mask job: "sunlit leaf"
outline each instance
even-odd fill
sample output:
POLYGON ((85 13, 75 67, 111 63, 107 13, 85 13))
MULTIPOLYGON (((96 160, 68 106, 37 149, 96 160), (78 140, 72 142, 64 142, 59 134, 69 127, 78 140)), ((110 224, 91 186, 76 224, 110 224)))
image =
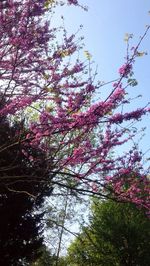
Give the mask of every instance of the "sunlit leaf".
POLYGON ((92 56, 87 50, 85 51, 84 52, 85 57, 89 60, 93 57, 92 56))
POLYGON ((143 52, 138 52, 137 50, 137 55, 138 57, 142 57, 142 56, 146 55, 146 53, 142 51, 143 52))
POLYGON ((133 34, 126 33, 124 39, 125 42, 128 42, 129 40, 129 39, 133 38, 133 34))
POLYGON ((48 8, 53 5, 51 4, 54 4, 55 2, 55 0, 47 0, 45 3, 45 7, 48 8))

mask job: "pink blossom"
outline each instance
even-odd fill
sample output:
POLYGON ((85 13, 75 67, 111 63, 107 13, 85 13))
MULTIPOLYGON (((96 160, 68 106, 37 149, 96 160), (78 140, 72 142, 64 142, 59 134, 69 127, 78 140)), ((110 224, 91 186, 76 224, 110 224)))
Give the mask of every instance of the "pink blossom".
POLYGON ((111 181, 112 179, 112 177, 110 176, 106 176, 105 179, 107 181, 111 181))
POLYGON ((123 66, 119 68, 119 71, 118 71, 121 76, 128 77, 128 76, 131 72, 132 68, 132 65, 130 64, 124 64, 123 66))
POLYGON ((93 84, 88 84, 86 87, 86 91, 87 93, 95 91, 95 86, 91 85, 93 84))

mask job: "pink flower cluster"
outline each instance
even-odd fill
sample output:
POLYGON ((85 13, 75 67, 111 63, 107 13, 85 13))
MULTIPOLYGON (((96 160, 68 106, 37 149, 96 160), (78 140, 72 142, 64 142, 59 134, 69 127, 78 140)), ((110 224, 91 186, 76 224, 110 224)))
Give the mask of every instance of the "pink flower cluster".
POLYGON ((132 69, 132 64, 124 64, 124 65, 120 67, 118 72, 119 72, 120 75, 127 78, 130 73, 131 73, 132 69))
POLYGON ((127 121, 132 119, 137 120, 138 120, 144 115, 149 112, 150 112, 149 109, 145 109, 141 108, 140 110, 140 108, 134 111, 132 111, 128 113, 123 114, 119 113, 117 113, 113 115, 109 118, 109 122, 117 124, 121 124, 123 121, 127 121))

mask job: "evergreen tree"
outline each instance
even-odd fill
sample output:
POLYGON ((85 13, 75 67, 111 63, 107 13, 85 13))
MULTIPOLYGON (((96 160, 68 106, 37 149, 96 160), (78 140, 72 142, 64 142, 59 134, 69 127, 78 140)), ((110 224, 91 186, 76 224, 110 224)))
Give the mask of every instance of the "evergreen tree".
POLYGON ((11 126, 9 122, 3 117, 0 122, 0 218, 0 265, 10 266, 11 265, 26 265, 37 257, 43 240, 42 233, 43 227, 41 222, 44 212, 42 209, 42 205, 45 196, 51 194, 51 185, 46 181, 49 177, 46 166, 47 162, 45 156, 39 151, 33 148, 31 149, 27 144, 23 146, 21 141, 24 137, 24 133, 26 130, 22 122, 11 126), (41 183, 41 178, 45 179, 45 183, 41 183), (26 151, 28 151, 28 156, 26 156, 26 151), (34 157, 34 161, 32 161, 32 157, 34 157), (38 210, 41 206, 41 211, 38 210))

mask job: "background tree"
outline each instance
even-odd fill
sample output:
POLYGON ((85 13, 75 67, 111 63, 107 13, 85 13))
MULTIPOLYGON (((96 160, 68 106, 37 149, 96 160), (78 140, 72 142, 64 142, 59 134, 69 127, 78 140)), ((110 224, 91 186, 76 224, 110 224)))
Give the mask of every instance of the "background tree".
POLYGON ((71 245, 68 250, 70 265, 74 265, 75 263, 78 265, 87 265, 91 266, 96 265, 110 265, 127 266, 131 265, 133 266, 137 265, 141 266, 148 265, 150 259, 149 250, 150 246, 149 242, 150 232, 150 222, 148 217, 144 214, 143 210, 137 209, 134 204, 129 203, 125 203, 113 202, 109 200, 101 202, 95 199, 92 208, 92 214, 90 218, 90 225, 86 228, 83 227, 82 233, 79 236, 71 245))
POLYGON ((54 265, 54 263, 56 259, 47 248, 45 245, 43 245, 40 250, 40 254, 39 258, 35 260, 36 261, 32 263, 32 266, 48 266, 52 265, 50 266, 54 265))
MULTIPOLYGON (((51 194, 52 187, 49 181, 50 178, 48 173, 44 154, 33 148, 28 147, 27 143, 24 147, 21 144, 26 130, 23 122, 11 125, 4 116, 0 122, 0 217, 1 215, 0 224, 0 265, 29 265, 28 263, 37 257, 40 253, 39 251, 42 245, 43 239, 42 233, 43 231, 43 225, 41 221, 44 214, 44 209, 41 208, 45 197, 51 194), (39 181, 43 178, 45 179, 45 184, 39 181), (21 151, 24 148, 24 152, 21 151)), ((4 99, 1 103, 1 107, 4 103, 4 99)))
POLYGON ((56 262, 58 266, 66 266, 66 261, 65 257, 60 257, 58 260, 58 257, 54 255, 52 255, 50 250, 44 245, 43 245, 40 251, 41 251, 41 254, 39 258, 34 262, 33 262, 31 266, 56 266, 56 262))
POLYGON ((84 199, 84 197, 78 196, 70 190, 68 188, 66 192, 65 188, 61 188, 63 189, 58 188, 58 190, 55 189, 55 193, 52 194, 51 197, 46 199, 45 204, 48 208, 45 208, 45 216, 44 216, 46 223, 46 231, 45 240, 47 245, 50 249, 52 253, 58 261, 58 266, 60 263, 60 257, 65 254, 66 248, 69 244, 71 240, 76 235, 76 231, 78 227, 78 223, 83 219, 83 216, 87 215, 87 210, 89 206, 89 202, 88 198, 84 199))

